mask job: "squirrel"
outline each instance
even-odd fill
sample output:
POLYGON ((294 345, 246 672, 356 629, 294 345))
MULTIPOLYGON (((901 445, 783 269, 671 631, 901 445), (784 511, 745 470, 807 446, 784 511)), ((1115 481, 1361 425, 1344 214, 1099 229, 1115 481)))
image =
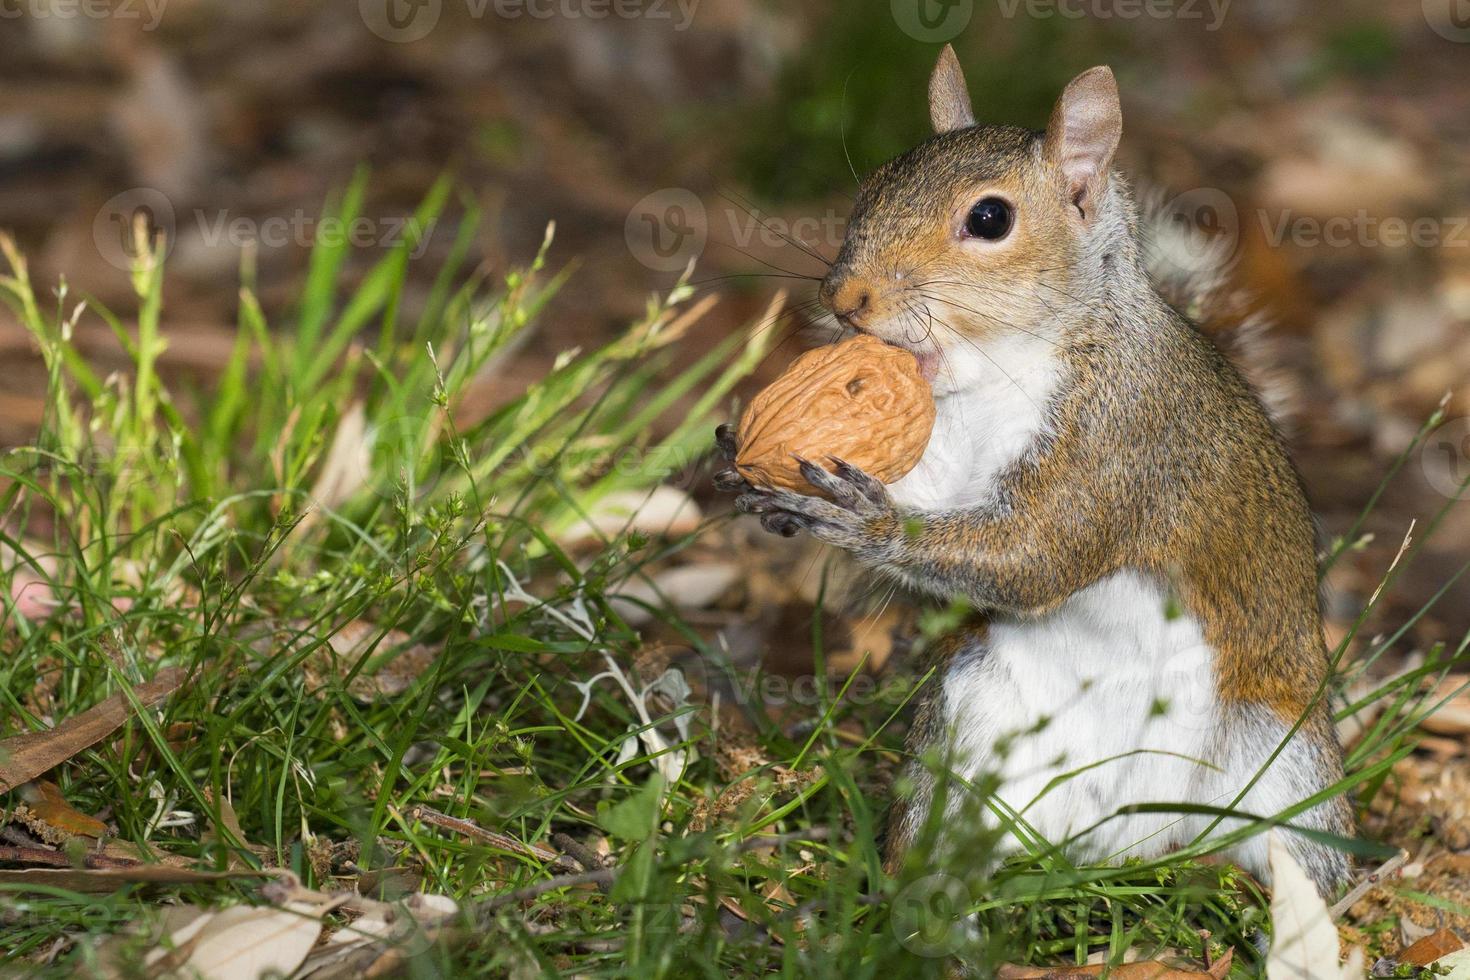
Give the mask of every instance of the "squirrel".
MULTIPOLYGON (((843 326, 913 352, 936 397, 937 419, 923 456, 909 473, 887 486, 838 458, 799 462, 813 494, 750 485, 732 466, 716 474, 716 487, 739 493, 734 505, 784 537, 805 532, 917 591, 976 610, 957 631, 936 645, 937 660, 908 733, 907 792, 890 808, 884 863, 894 874, 938 800, 926 752, 944 751, 956 776, 975 782, 990 776, 997 798, 1042 838, 1079 861, 1158 856, 1188 844, 1206 829, 1239 827, 1239 818, 1124 808, 1141 803, 1180 803, 1269 818, 1320 795, 1286 823, 1346 838, 1355 830, 1351 804, 1329 790, 1343 778, 1342 755, 1324 695, 1331 667, 1322 629, 1314 520, 1280 432, 1253 386, 1203 328, 1178 269, 1166 266, 1123 177, 1111 168, 1122 130, 1118 88, 1109 67, 1092 67, 1066 85, 1043 131, 976 123, 959 61, 946 45, 929 81, 932 138, 881 166, 863 182, 841 247, 819 287, 819 300, 843 326)), ((1286 831, 1288 849, 1325 895, 1345 881, 1349 862, 1322 837, 1286 831)), ((1266 837, 1259 833, 1230 845, 1223 856, 1269 884, 1266 837)), ((1221 269, 1201 267, 1193 278, 1205 300, 1221 295, 1221 269)), ((935 817, 943 835, 963 816, 954 790, 935 817)), ((716 445, 733 464, 738 436, 728 423, 717 430, 716 445)))

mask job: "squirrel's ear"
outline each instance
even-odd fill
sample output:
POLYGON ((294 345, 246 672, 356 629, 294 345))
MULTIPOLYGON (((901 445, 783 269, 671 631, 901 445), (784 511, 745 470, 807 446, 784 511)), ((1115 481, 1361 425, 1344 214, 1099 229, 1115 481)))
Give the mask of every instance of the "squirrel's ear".
POLYGON ((962 69, 951 45, 946 44, 931 75, 929 87, 929 103, 931 122, 936 133, 943 133, 953 130, 973 126, 975 121, 962 69))
POLYGON ((1067 182, 1069 197, 1086 220, 1091 217, 1092 205, 1106 187, 1110 165, 1121 135, 1121 112, 1117 87, 1112 71, 1106 66, 1098 66, 1081 73, 1067 85, 1052 113, 1045 135, 1044 150, 1047 158, 1056 165, 1067 182))

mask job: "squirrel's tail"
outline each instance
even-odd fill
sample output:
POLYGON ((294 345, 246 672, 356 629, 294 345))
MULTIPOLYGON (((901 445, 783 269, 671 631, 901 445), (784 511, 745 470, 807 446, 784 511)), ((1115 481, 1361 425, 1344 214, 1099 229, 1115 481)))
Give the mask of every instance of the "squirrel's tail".
POLYGON ((1146 191, 1139 194, 1139 227, 1145 268, 1158 294, 1214 342, 1232 361, 1259 395, 1272 419, 1282 428, 1289 428, 1299 409, 1299 390, 1293 374, 1284 364, 1282 339, 1274 333, 1271 317, 1257 307, 1251 295, 1233 282, 1235 238, 1234 234, 1208 235, 1193 223, 1197 215, 1186 212, 1176 200, 1168 202, 1160 191, 1146 191))

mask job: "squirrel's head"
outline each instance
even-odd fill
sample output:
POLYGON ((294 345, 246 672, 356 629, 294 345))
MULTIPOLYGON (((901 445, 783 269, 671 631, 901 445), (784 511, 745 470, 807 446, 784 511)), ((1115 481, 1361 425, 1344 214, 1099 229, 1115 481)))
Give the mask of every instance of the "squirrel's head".
POLYGON ((1120 233, 1110 166, 1122 129, 1116 81, 1108 67, 1094 67, 1069 82, 1042 133, 1009 126, 976 126, 962 71, 953 50, 946 45, 932 74, 929 92, 930 117, 937 135, 881 167, 864 182, 840 251, 818 292, 821 300, 844 325, 914 351, 939 393, 965 387, 971 356, 986 340, 1008 334, 1033 334, 1067 308, 1088 302, 1088 271, 1106 260, 1120 233))

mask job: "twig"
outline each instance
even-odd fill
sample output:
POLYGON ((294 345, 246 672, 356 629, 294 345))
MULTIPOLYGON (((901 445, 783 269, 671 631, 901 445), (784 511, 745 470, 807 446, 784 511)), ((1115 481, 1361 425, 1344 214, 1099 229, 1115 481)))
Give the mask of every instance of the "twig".
POLYGON ((478 905, 476 912, 481 913, 493 912, 505 906, 535 899, 548 892, 565 887, 571 887, 582 884, 593 884, 612 883, 620 869, 614 867, 579 873, 557 876, 542 882, 493 897, 478 905))
POLYGON ((538 844, 528 844, 507 835, 481 827, 472 821, 448 815, 429 807, 420 805, 412 808, 408 815, 427 824, 467 836, 501 850, 568 868, 573 865, 566 856, 551 848, 538 844))
MULTIPOLYGON (((551 840, 584 869, 588 871, 603 869, 605 864, 600 855, 568 834, 558 831, 551 834, 551 840)), ((606 893, 611 890, 611 882, 598 886, 606 893)))
POLYGON ((1401 867, 1408 859, 1408 851, 1401 848, 1397 854, 1390 858, 1377 869, 1369 874, 1329 909, 1331 917, 1335 920, 1341 918, 1360 898, 1401 867))

